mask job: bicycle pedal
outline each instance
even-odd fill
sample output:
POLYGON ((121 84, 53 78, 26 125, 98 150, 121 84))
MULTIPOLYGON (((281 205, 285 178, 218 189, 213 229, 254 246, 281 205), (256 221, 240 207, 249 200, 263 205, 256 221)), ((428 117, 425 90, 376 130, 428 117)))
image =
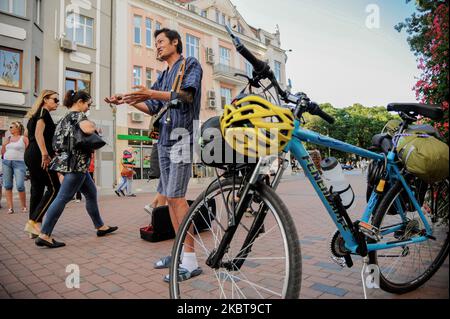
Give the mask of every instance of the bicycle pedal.
POLYGON ((382 237, 378 228, 370 224, 361 221, 358 223, 358 227, 361 232, 366 236, 377 241, 379 241, 383 238, 382 237))
POLYGON ((343 268, 345 268, 347 266, 346 261, 344 257, 341 257, 331 256, 331 258, 335 263, 343 268))

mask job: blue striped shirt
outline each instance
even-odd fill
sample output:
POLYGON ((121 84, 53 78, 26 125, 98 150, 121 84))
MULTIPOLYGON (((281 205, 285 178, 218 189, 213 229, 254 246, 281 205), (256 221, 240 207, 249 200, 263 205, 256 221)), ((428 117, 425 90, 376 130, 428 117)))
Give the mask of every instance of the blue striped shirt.
MULTIPOLYGON (((201 100, 201 84, 203 75, 203 71, 201 66, 197 59, 190 57, 186 59, 185 72, 181 86, 181 90, 191 90, 194 94, 194 98, 193 103, 182 103, 179 108, 170 110, 171 122, 166 124, 168 111, 161 120, 160 125, 160 135, 158 143, 164 146, 173 146, 181 137, 171 139, 171 134, 174 129, 179 128, 184 128, 189 135, 190 143, 193 143, 193 133, 194 129, 193 125, 195 120, 199 120, 201 100)), ((163 91, 170 92, 179 70, 183 57, 181 57, 173 66, 171 70, 168 68, 161 74, 156 83, 152 86, 152 90, 163 91)), ((157 114, 166 102, 155 100, 149 100, 145 102, 151 115, 157 114)), ((185 139, 186 134, 181 138, 185 139)))

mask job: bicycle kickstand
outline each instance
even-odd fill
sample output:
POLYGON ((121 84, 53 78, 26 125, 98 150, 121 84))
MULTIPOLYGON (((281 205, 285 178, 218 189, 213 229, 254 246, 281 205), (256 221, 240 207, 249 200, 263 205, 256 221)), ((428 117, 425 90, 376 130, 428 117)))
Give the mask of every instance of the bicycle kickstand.
POLYGON ((364 295, 364 299, 368 299, 367 296, 366 284, 366 280, 365 276, 366 270, 368 266, 369 258, 370 257, 366 256, 364 257, 363 258, 363 265, 361 273, 362 284, 363 288, 364 295))

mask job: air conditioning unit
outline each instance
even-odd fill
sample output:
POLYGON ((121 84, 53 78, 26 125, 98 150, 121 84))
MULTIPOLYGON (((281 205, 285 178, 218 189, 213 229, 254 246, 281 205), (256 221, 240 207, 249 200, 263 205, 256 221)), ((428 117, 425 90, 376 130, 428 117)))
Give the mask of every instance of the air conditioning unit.
POLYGON ((63 51, 68 52, 72 52, 77 51, 77 44, 73 41, 65 37, 61 37, 60 40, 60 47, 63 51))
POLYGON ((214 56, 214 50, 211 48, 207 48, 207 55, 211 55, 214 56))
POLYGON ((211 109, 216 109, 217 107, 217 105, 216 100, 210 99, 212 100, 208 100, 208 107, 211 109))
POLYGON ((215 62, 214 55, 206 55, 206 63, 210 64, 214 64, 215 62))
POLYGON ((207 95, 208 97, 208 99, 212 99, 213 101, 216 97, 216 92, 214 91, 208 91, 207 95))
POLYGON ((133 112, 131 114, 131 118, 132 122, 137 122, 141 123, 144 122, 144 115, 143 113, 133 112))

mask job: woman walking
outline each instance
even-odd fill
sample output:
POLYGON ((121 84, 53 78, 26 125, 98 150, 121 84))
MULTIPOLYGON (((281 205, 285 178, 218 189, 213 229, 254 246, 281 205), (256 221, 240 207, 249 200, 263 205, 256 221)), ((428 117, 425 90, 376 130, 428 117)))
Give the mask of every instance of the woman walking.
POLYGON ((30 173, 31 186, 29 221, 26 223, 24 231, 28 232, 31 238, 36 238, 39 234, 43 218, 50 205, 56 197, 60 187, 60 183, 56 171, 49 171, 48 167, 55 154, 52 147, 52 139, 54 135, 56 127, 50 113, 56 110, 59 105, 58 93, 50 90, 44 90, 40 94, 31 110, 27 114, 28 121, 27 128, 27 135, 29 139, 29 146, 25 153, 25 162, 30 173))
POLYGON ((97 199, 97 190, 91 176, 88 171, 91 155, 75 149, 68 149, 67 147, 70 136, 74 128, 79 127, 85 134, 90 135, 94 134, 96 130, 95 124, 87 119, 86 113, 89 109, 92 102, 89 94, 83 91, 76 92, 71 90, 66 93, 64 101, 64 105, 69 108, 69 112, 58 124, 55 133, 55 140, 53 144, 56 153, 55 157, 50 164, 49 168, 65 176, 64 177, 59 193, 49 208, 47 212, 42 226, 41 233, 35 242, 37 246, 44 246, 50 248, 56 248, 66 246, 63 242, 58 242, 52 238, 52 232, 67 203, 71 201, 77 191, 81 191, 86 200, 86 209, 97 231, 97 236, 102 237, 117 230, 119 227, 110 227, 105 225, 100 215, 97 199))
POLYGON ((17 191, 18 191, 23 214, 27 212, 25 188, 25 182, 26 168, 24 160, 24 154, 29 142, 27 137, 24 136, 24 128, 21 122, 13 122, 9 127, 11 135, 3 145, 2 147, 3 179, 9 215, 14 213, 13 200, 13 195, 12 191, 13 187, 13 180, 15 179, 17 191))

